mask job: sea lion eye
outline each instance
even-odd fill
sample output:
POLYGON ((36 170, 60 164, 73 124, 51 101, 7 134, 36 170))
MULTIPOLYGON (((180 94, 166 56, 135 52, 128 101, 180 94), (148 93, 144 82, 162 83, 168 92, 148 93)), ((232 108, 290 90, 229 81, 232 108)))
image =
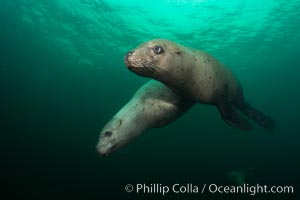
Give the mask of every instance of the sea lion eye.
POLYGON ((152 49, 155 54, 159 54, 163 53, 163 48, 159 45, 157 45, 152 48, 154 49, 152 49))
POLYGON ((107 131, 104 133, 104 137, 111 137, 112 133, 111 131, 107 131))

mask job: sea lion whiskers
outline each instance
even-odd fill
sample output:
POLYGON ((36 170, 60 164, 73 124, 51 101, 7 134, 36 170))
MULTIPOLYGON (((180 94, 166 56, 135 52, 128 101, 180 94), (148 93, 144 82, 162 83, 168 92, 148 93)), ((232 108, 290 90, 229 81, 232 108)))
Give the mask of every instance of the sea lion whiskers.
POLYGON ((155 66, 152 62, 148 62, 148 60, 143 60, 142 64, 141 62, 142 67, 150 71, 155 72, 156 71, 155 66))
POLYGON ((170 71, 162 67, 154 65, 153 67, 157 70, 160 71, 167 72, 170 71))
POLYGON ((149 69, 154 67, 151 66, 153 65, 148 65, 146 60, 139 58, 135 58, 137 59, 132 59, 133 66, 130 68, 137 70, 145 70, 145 69, 153 71, 155 69, 149 69))
POLYGON ((168 72, 168 70, 164 68, 164 66, 161 67, 161 66, 156 65, 153 61, 149 60, 145 60, 147 64, 147 66, 154 68, 155 72, 156 70, 168 72))
POLYGON ((150 65, 146 65, 142 63, 141 65, 142 65, 144 69, 146 69, 150 71, 156 71, 154 67, 150 65))

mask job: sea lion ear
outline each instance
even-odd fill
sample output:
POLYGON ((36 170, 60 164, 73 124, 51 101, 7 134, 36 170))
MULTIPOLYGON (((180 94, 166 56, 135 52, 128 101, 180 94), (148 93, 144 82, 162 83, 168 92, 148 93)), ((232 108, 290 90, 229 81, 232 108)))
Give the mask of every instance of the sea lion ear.
POLYGON ((178 55, 181 55, 181 50, 179 49, 175 49, 175 53, 178 55))

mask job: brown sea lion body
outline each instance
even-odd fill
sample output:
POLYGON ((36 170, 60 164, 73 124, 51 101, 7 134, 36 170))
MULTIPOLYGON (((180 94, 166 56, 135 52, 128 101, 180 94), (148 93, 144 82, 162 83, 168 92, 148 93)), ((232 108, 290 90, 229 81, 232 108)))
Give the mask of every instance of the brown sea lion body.
POLYGON ((138 136, 145 132, 147 129, 164 126, 176 120, 195 103, 179 96, 163 84, 154 80, 150 80, 139 89, 125 106, 105 125, 100 134, 99 141, 97 145, 97 150, 101 155, 106 156, 119 149, 125 146, 138 136))
POLYGON ((155 79, 162 82, 176 93, 184 97, 200 103, 209 104, 217 106, 224 121, 237 128, 248 130, 252 129, 252 125, 233 108, 236 108, 253 121, 263 127, 269 130, 273 130, 276 122, 256 109, 252 108, 249 104, 245 103, 242 88, 234 74, 220 62, 209 54, 202 51, 183 46, 169 40, 157 39, 143 43, 133 50, 128 52, 124 59, 126 65, 130 70, 139 75, 155 79))

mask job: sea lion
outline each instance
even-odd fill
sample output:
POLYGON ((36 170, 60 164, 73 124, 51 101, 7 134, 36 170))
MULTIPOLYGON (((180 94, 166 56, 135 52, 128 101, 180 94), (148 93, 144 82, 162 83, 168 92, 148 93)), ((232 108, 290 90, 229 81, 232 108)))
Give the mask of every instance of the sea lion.
POLYGON ((155 80, 151 80, 144 85, 138 90, 127 104, 105 125, 100 134, 99 141, 97 145, 97 150, 101 155, 106 156, 127 144, 146 130, 155 127, 161 127, 174 121, 190 108, 194 103, 191 101, 178 96, 163 84, 155 80))
POLYGON ((141 76, 152 78, 161 82, 178 94, 197 102, 217 106, 224 121, 237 128, 244 130, 248 130, 252 129, 252 125, 233 108, 239 109, 243 114, 259 125, 271 131, 275 128, 275 121, 258 110, 252 107, 244 101, 244 97, 242 88, 239 82, 232 72, 216 59, 207 53, 180 45, 172 41, 160 39, 156 39, 144 43, 127 53, 124 58, 125 64, 129 70, 141 76))

